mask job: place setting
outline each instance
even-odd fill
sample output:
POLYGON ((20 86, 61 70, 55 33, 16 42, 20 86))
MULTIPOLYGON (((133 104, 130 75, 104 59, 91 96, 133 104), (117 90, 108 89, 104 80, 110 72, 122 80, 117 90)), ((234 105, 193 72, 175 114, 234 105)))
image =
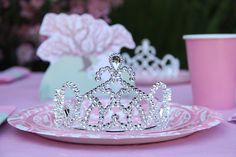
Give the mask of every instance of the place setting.
POLYGON ((8 157, 49 156, 63 157, 68 156, 113 156, 111 157, 129 155, 139 157, 147 156, 216 157, 234 157, 236 152, 235 132, 236 128, 236 61, 236 36, 233 21, 236 16, 231 19, 225 17, 233 15, 234 10, 226 6, 232 2, 188 2, 190 3, 159 1, 146 1, 102 0, 41 1, 23 0, 18 2, 3 0, 1 8, 3 13, 0 17, 1 24, 0 29, 0 75, 0 157, 8 157), (224 9, 229 10, 223 14, 224 9))
POLYGON ((124 72, 128 73, 130 81, 135 81, 135 74, 131 67, 123 66, 123 59, 121 55, 114 53, 109 58, 110 66, 102 67, 96 73, 95 80, 101 81, 103 73, 109 71, 110 78, 91 90, 82 95, 79 90, 78 86, 72 82, 66 82, 55 92, 54 101, 47 105, 29 108, 13 114, 7 121, 10 125, 20 130, 36 134, 53 140, 76 143, 95 144, 107 144, 111 145, 132 144, 159 142, 183 137, 199 131, 211 128, 220 124, 223 119, 221 114, 203 107, 183 105, 171 102, 171 89, 165 84, 161 82, 155 83, 151 88, 149 93, 146 93, 130 83, 124 80, 122 76, 124 72), (65 96, 68 88, 74 93, 74 99, 65 100, 65 96), (156 98, 157 91, 162 93, 161 98, 156 98), (101 96, 103 94, 109 95, 109 97, 101 96))

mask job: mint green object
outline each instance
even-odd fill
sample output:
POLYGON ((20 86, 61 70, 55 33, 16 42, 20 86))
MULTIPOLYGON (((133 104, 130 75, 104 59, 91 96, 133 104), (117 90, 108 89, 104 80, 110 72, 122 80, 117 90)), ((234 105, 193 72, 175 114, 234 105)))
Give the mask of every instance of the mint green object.
MULTIPOLYGON (((40 96, 41 100, 45 100, 52 99, 54 95, 55 89, 61 88, 62 84, 68 81, 75 83, 79 86, 80 92, 82 94, 92 89, 98 85, 100 84, 100 83, 94 80, 95 74, 89 73, 84 70, 90 65, 87 64, 95 64, 96 62, 96 58, 87 58, 66 56, 67 57, 63 57, 57 61, 57 62, 50 65, 45 73, 40 86, 40 96)), ((69 94, 65 96, 70 97, 72 96, 72 92, 70 90, 69 94)))
POLYGON ((0 113, 0 125, 5 121, 8 115, 5 113, 0 113))

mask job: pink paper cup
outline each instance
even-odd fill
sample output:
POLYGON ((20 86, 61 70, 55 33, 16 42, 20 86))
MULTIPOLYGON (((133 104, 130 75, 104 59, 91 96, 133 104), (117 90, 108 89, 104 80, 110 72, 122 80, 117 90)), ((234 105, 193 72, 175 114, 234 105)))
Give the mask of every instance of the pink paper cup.
POLYGON ((189 70, 190 70, 190 76, 192 85, 193 97, 193 101, 195 105, 200 105, 215 109, 228 109, 234 107, 235 100, 236 70, 236 34, 206 34, 202 35, 184 35, 183 38, 185 41, 187 53, 189 70))

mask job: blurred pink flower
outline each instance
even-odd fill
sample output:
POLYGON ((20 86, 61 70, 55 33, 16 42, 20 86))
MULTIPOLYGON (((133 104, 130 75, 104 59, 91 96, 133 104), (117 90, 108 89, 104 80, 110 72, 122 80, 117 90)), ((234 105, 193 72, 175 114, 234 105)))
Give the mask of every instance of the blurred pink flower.
POLYGON ((84 13, 86 9, 85 6, 85 2, 82 0, 71 0, 69 1, 70 9, 70 13, 75 13, 80 14, 84 13))
POLYGON ((99 18, 101 17, 108 20, 108 15, 111 9, 110 6, 111 8, 109 1, 105 0, 88 0, 88 13, 92 14, 95 18, 99 18))
POLYGON ((9 0, 2 0, 2 1, 3 8, 7 8, 11 5, 10 4, 9 0))
POLYGON ((110 20, 108 17, 108 16, 110 12, 113 7, 117 7, 121 5, 123 2, 123 0, 71 0, 70 2, 69 0, 70 9, 70 13, 75 13, 79 14, 87 12, 88 13, 92 15, 96 18, 103 18, 105 21, 110 22, 110 20))
POLYGON ((32 45, 28 43, 24 43, 22 44, 17 48, 16 53, 17 58, 19 66, 20 65, 25 65, 25 64, 30 62, 34 60, 35 56, 35 51, 32 45))
POLYGON ((20 15, 23 17, 30 19, 33 17, 33 13, 34 14, 32 9, 28 1, 26 0, 20 0, 19 4, 20 3, 21 10, 20 15))
POLYGON ((43 0, 30 0, 30 4, 33 8, 38 9, 40 9, 43 5, 45 1, 43 0))

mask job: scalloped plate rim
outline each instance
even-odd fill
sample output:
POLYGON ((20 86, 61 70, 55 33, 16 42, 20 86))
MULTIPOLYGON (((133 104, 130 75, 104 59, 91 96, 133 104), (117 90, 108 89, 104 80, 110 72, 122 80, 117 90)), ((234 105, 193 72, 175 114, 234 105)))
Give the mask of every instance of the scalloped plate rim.
MULTIPOLYGON (((137 142, 133 143, 128 142, 125 140, 131 140, 131 141, 135 139, 137 140, 141 139, 154 139, 150 141, 152 142, 141 142, 142 143, 151 143, 156 142, 167 141, 165 140, 154 140, 157 138, 168 138, 167 140, 172 140, 178 138, 184 137, 199 131, 206 130, 207 130, 220 124, 223 120, 222 114, 219 113, 211 110, 205 107, 197 106, 193 106, 183 105, 174 103, 171 105, 176 105, 176 106, 180 105, 182 107, 191 108, 195 107, 199 109, 204 109, 205 111, 209 111, 214 115, 215 121, 214 119, 214 124, 210 126, 208 125, 202 128, 202 124, 194 126, 195 130, 192 128, 184 128, 182 132, 180 133, 176 132, 176 130, 173 130, 165 132, 154 132, 133 136, 123 136, 122 134, 121 138, 112 138, 106 137, 108 138, 102 137, 102 138, 95 134, 94 136, 88 137, 84 137, 68 136, 68 134, 60 135, 55 135, 55 133, 51 132, 38 132, 25 129, 17 125, 17 126, 11 123, 11 122, 15 117, 18 114, 27 110, 39 107, 43 107, 45 106, 40 106, 32 107, 25 109, 23 109, 12 115, 7 119, 8 122, 11 126, 23 131, 39 135, 40 136, 59 141, 70 142, 72 141, 70 139, 84 140, 88 139, 89 140, 93 140, 93 142, 84 142, 80 141, 76 142, 71 142, 73 143, 77 143, 98 144, 100 143, 97 141, 99 140, 103 141, 105 140, 107 142, 103 142, 99 144, 103 144, 126 144, 136 144, 140 142, 137 142), (117 141, 126 141, 126 142, 125 142, 117 143, 117 141), (62 139, 58 139, 61 138, 66 138, 69 140, 62 139), (165 134, 167 135, 160 136, 160 134, 165 134), (115 143, 113 142, 116 141, 115 143)), ((118 136, 120 135, 115 135, 118 136)))

